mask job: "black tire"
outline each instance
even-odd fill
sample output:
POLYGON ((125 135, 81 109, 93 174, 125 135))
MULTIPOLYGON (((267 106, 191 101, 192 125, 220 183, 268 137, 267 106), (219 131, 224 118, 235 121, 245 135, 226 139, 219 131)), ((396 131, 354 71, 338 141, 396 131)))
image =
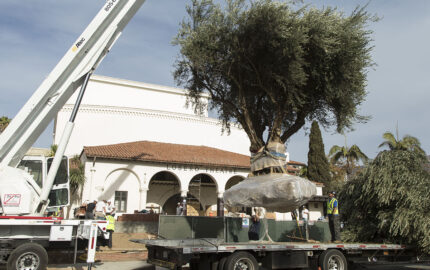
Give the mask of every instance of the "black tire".
POLYGON ((218 270, 224 270, 224 267, 226 263, 228 257, 226 256, 222 257, 219 261, 218 268, 218 270))
POLYGON ((40 244, 34 243, 24 243, 12 251, 8 259, 7 264, 7 269, 10 270, 33 269, 34 270, 42 270, 46 269, 48 262, 48 255, 45 249, 40 244))
POLYGON ((227 259, 226 263, 224 267, 224 270, 239 270, 237 269, 244 270, 258 270, 259 266, 258 263, 253 255, 247 252, 236 252, 230 255, 227 259))
POLYGON ((213 261, 211 264, 211 270, 218 270, 219 261, 213 261))
POLYGON ((346 259, 342 252, 338 250, 334 249, 330 249, 325 251, 319 256, 319 265, 321 268, 321 270, 347 270, 348 268, 348 264, 346 259))

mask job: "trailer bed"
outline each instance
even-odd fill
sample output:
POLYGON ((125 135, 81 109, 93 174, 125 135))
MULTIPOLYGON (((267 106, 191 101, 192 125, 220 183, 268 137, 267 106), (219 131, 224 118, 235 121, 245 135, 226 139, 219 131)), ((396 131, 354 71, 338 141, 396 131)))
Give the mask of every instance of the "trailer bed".
POLYGON ((130 241, 143 244, 147 246, 156 246, 179 251, 183 254, 221 252, 232 252, 240 250, 265 251, 314 251, 331 249, 352 250, 405 250, 407 246, 395 244, 380 244, 358 243, 314 243, 292 242, 278 242, 256 241, 241 243, 226 243, 219 239, 193 239, 171 240, 164 240, 162 239, 154 240, 133 239, 130 241))

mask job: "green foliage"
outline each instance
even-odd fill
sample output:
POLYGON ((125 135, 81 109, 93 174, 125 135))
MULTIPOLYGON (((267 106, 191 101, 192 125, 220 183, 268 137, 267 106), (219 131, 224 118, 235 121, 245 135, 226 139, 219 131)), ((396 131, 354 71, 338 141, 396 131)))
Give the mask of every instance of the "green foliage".
POLYGON ((361 160, 362 162, 366 163, 368 160, 368 158, 361 150, 357 145, 352 145, 351 147, 334 145, 329 152, 330 162, 333 164, 343 164, 339 167, 344 167, 347 177, 348 181, 353 172, 353 169, 357 167, 357 162, 361 160))
POLYGON ((309 138, 310 138, 309 142, 308 163, 308 167, 307 171, 308 179, 318 182, 322 182, 327 186, 331 182, 330 167, 329 163, 325 154, 324 146, 320 129, 318 124, 315 120, 312 124, 310 133, 309 138))
POLYGON ((430 209, 430 174, 425 170, 423 165, 429 161, 413 151, 392 150, 380 152, 376 158, 358 175, 352 180, 346 183, 339 199, 343 218, 347 223, 345 236, 351 241, 369 241, 374 242, 385 241, 415 245, 425 252, 430 253, 430 213, 427 209, 430 209))
POLYGON ((396 150, 413 151, 420 155, 424 157, 427 156, 425 152, 421 147, 420 141, 415 137, 408 135, 404 136, 402 140, 398 140, 398 138, 396 139, 394 135, 390 132, 387 132, 383 134, 383 139, 384 137, 385 141, 379 145, 379 147, 388 146, 390 150, 396 150))
POLYGON ((226 0, 225 9, 209 0, 192 0, 191 6, 187 7, 189 18, 183 21, 178 34, 173 43, 180 46, 181 55, 177 61, 174 76, 177 84, 189 89, 188 102, 192 103, 196 111, 200 111, 205 107, 200 98, 202 93, 209 93, 211 97, 210 109, 217 109, 225 128, 229 130, 230 121, 239 122, 251 141, 251 151, 255 152, 271 141, 284 143, 308 121, 317 120, 325 127, 336 126, 338 131, 351 127, 354 122, 365 121, 366 117, 360 116, 357 111, 358 106, 363 102, 366 95, 366 69, 373 65, 371 58, 371 31, 366 29, 369 22, 377 20, 362 9, 357 8, 349 17, 334 8, 317 9, 306 6, 295 10, 287 3, 267 0, 256 0, 247 5, 245 0, 226 0), (270 134, 265 142, 264 134, 267 129, 270 134))
POLYGON ((49 157, 50 155, 50 157, 54 157, 58 148, 58 145, 54 144, 53 143, 50 147, 49 157))
POLYGON ((11 121, 11 119, 5 116, 1 116, 3 117, 0 117, 0 133, 2 133, 4 131, 11 121))
POLYGON ((80 160, 79 156, 75 155, 71 160, 70 158, 70 190, 73 195, 80 187, 82 187, 85 183, 86 178, 85 176, 85 172, 84 165, 80 160))

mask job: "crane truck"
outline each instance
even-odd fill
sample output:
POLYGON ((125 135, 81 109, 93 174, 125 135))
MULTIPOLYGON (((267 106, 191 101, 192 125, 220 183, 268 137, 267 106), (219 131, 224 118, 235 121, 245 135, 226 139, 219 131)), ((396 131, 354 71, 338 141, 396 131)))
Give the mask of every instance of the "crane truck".
POLYGON ((7 263, 7 269, 45 269, 48 262, 47 249, 74 249, 76 258, 76 250, 84 246, 88 247, 87 261, 90 269, 93 262, 98 238, 105 239, 109 237, 106 231, 107 221, 59 219, 45 216, 48 207, 61 207, 69 204, 69 191, 67 158, 63 156, 73 128, 76 115, 88 82, 91 75, 109 51, 121 34, 124 28, 146 0, 108 0, 83 32, 19 112, 0 136, 0 263, 7 263), (79 94, 69 120, 61 137, 55 156, 49 159, 33 158, 24 157, 26 153, 75 91, 80 88, 79 94))

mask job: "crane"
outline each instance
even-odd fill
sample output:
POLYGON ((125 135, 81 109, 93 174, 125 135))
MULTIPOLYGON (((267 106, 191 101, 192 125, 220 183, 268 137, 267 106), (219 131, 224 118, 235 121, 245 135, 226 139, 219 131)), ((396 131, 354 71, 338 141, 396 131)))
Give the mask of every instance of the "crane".
POLYGON ((127 24, 146 0, 108 0, 88 26, 73 44, 55 67, 14 118, 10 124, 0 136, 0 191, 1 209, 4 215, 42 215, 48 203, 48 198, 53 186, 56 174, 59 167, 72 131, 75 118, 89 79, 91 75, 101 62, 119 37, 127 24), (26 153, 52 120, 65 103, 80 86, 80 91, 72 113, 59 142, 57 150, 51 165, 45 182, 42 187, 37 184, 29 173, 17 167, 26 153))

